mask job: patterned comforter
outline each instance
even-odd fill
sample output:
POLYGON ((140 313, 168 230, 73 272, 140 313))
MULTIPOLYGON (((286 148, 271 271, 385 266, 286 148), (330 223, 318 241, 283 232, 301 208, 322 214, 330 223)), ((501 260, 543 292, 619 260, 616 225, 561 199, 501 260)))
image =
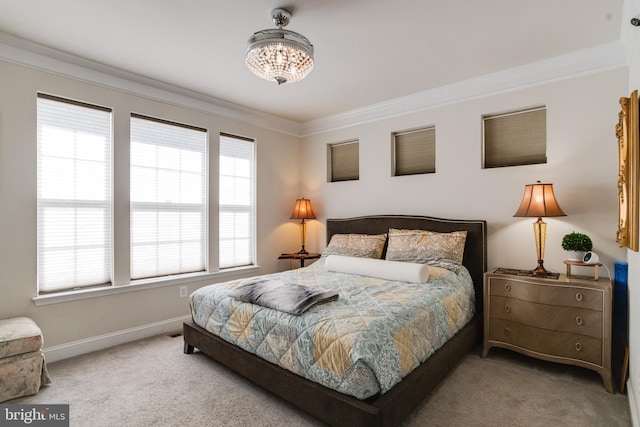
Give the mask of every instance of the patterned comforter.
POLYGON ((223 339, 301 376, 335 390, 362 399, 386 392, 438 349, 473 317, 475 297, 471 277, 463 266, 452 271, 438 267, 430 267, 428 284, 418 284, 326 271, 323 258, 308 267, 262 276, 264 278, 313 287, 320 290, 337 291, 339 296, 336 301, 316 306, 299 316, 256 305, 238 301, 228 296, 229 291, 257 278, 242 279, 203 287, 189 296, 194 323, 223 339))

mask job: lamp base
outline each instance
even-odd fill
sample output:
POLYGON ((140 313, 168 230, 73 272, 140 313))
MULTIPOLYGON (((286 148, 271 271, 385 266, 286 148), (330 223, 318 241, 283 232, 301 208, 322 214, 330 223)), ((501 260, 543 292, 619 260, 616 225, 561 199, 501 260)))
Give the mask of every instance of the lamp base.
POLYGON ((544 268, 542 260, 538 260, 538 265, 535 269, 531 270, 532 275, 535 276, 540 277, 555 276, 555 274, 548 271, 544 268))
POLYGON ((301 255, 308 255, 308 253, 305 248, 306 234, 306 233, 307 224, 304 219, 301 220, 300 227, 301 246, 301 250, 296 254, 301 255))

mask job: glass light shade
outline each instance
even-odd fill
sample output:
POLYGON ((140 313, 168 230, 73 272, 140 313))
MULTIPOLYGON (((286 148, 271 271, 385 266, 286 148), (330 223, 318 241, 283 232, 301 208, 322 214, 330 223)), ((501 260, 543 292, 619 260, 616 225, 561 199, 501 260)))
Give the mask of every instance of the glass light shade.
POLYGON ((257 76, 264 79, 274 81, 279 84, 298 81, 304 79, 312 70, 314 65, 313 54, 313 47, 307 38, 295 32, 282 29, 272 29, 257 32, 250 38, 245 61, 248 68, 257 76))

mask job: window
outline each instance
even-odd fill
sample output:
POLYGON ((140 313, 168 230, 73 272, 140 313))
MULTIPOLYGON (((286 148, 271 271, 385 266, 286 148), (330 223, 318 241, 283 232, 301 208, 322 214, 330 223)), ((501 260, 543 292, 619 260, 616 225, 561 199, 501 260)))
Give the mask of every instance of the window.
POLYGON ((435 127, 403 132, 398 132, 393 134, 394 169, 394 176, 435 173, 435 127))
POLYGON ((334 182, 352 180, 359 180, 359 145, 358 141, 350 141, 341 143, 331 144, 328 146, 329 168, 329 181, 334 182))
POLYGON ((161 278, 158 282, 175 278, 169 276, 208 271, 208 247, 210 240, 208 212, 209 178, 219 189, 219 227, 218 241, 220 252, 218 267, 222 269, 256 265, 255 143, 253 139, 224 134, 220 135, 219 170, 211 177, 208 171, 208 134, 206 129, 133 113, 130 117, 130 140, 122 143, 129 148, 129 163, 117 163, 114 154, 112 109, 38 93, 37 100, 37 217, 38 295, 91 287, 107 287, 130 284, 130 280, 161 278), (120 264, 114 262, 114 237, 126 235, 128 229, 130 246, 128 274, 116 270, 120 264), (129 170, 129 188, 113 188, 113 170, 129 170), (114 200, 130 204, 130 218, 113 219, 114 200))
POLYGON ((498 115, 483 117, 484 139, 484 168, 488 168, 523 165, 546 163, 546 107, 498 115))
POLYGON ((206 267, 206 228, 207 220, 206 175, 207 131, 202 129, 132 114, 131 119, 130 185, 131 279, 137 279, 184 273, 204 271, 206 267))
POLYGON ((220 134, 219 181, 219 268, 228 268, 255 264, 255 177, 254 140, 226 134, 220 134))
POLYGON ((112 248, 111 244, 112 162, 112 114, 110 109, 42 94, 37 95, 37 159, 38 277, 38 294, 90 286, 110 284, 112 248))

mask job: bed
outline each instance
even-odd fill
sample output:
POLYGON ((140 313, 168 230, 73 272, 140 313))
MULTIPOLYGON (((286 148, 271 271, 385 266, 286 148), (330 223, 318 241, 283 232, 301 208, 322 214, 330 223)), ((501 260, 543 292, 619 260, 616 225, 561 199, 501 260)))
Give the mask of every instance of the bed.
POLYGON ((414 410, 469 350, 473 348, 481 337, 482 301, 482 287, 483 275, 486 270, 486 222, 481 220, 453 220, 419 216, 391 215, 379 215, 363 217, 327 220, 327 242, 335 235, 359 234, 374 235, 388 233, 390 229, 425 230, 443 233, 466 232, 462 262, 471 279, 475 297, 475 314, 460 330, 417 367, 388 390, 363 398, 337 391, 298 375, 249 352, 237 345, 230 343, 191 321, 184 324, 185 353, 192 353, 195 348, 232 370, 330 425, 373 426, 388 426, 397 425, 414 410))

